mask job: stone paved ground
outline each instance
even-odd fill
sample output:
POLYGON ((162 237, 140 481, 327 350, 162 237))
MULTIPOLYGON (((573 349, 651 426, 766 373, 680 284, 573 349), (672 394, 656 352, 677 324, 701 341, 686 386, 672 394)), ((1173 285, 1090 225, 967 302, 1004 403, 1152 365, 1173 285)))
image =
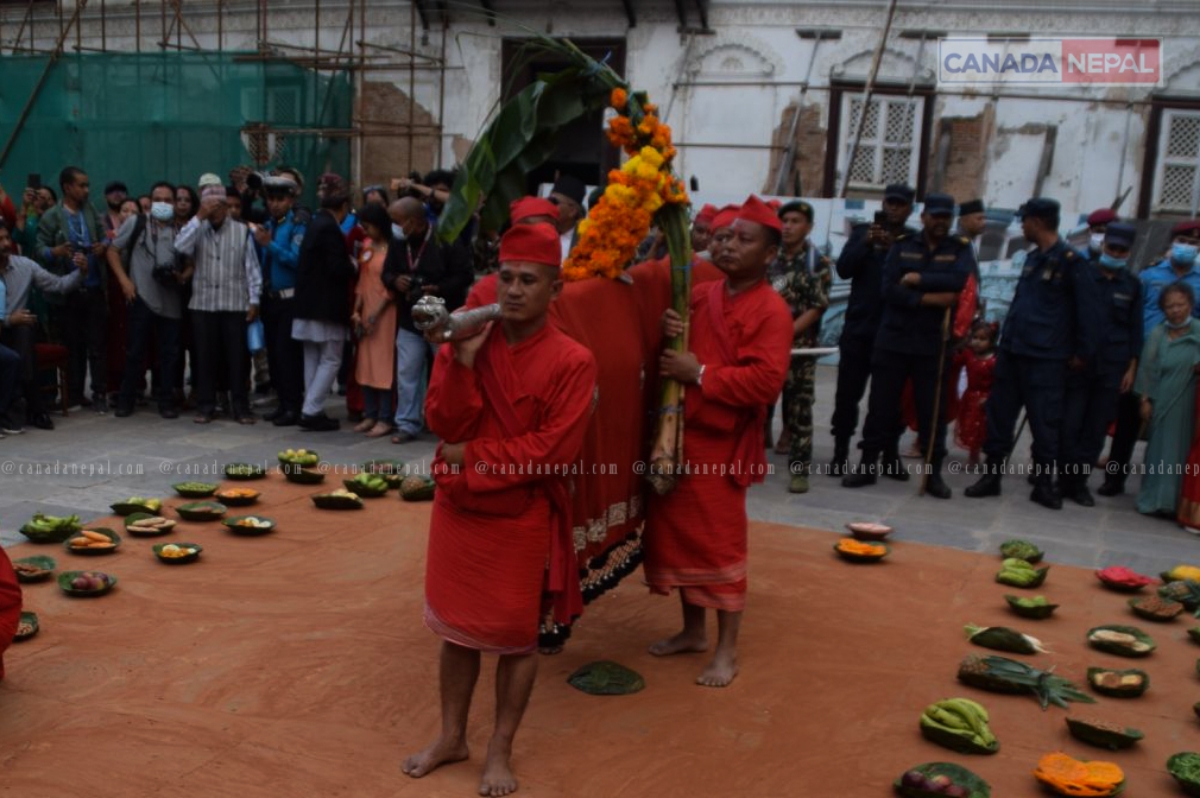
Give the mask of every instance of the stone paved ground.
MULTIPOLYGON (((55 416, 57 429, 51 433, 32 429, 0 441, 0 543, 8 545, 25 540, 16 529, 38 510, 55 514, 75 512, 86 518, 107 514, 110 503, 134 495, 168 496, 174 482, 209 479, 225 462, 252 461, 272 465, 280 448, 316 448, 324 460, 334 464, 351 464, 378 457, 428 462, 436 443, 430 435, 407 445, 393 446, 386 439, 369 440, 349 432, 317 433, 277 428, 265 423, 243 428, 223 419, 206 427, 193 424, 187 415, 170 422, 144 410, 127 419, 96 416, 86 409, 65 419, 55 416), (52 473, 28 473, 39 468, 52 473)), ((876 486, 850 491, 829 476, 815 475, 808 495, 788 494, 784 457, 771 455, 777 472, 750 493, 749 512, 756 519, 817 528, 838 529, 850 519, 884 519, 906 539, 976 551, 994 551, 1000 541, 1019 535, 1049 550, 1051 560, 1088 567, 1121 564, 1152 574, 1178 562, 1200 562, 1200 541, 1168 521, 1141 516, 1133 509, 1133 495, 1107 499, 1097 496, 1097 507, 1088 510, 1069 503, 1058 513, 1031 504, 1023 478, 1010 477, 1004 482, 1005 494, 1001 499, 969 500, 960 494, 973 477, 960 473, 946 478, 956 494, 950 502, 916 496, 916 481, 901 483, 886 479, 876 486)), ((816 461, 826 464, 833 445, 828 429, 836 373, 832 367, 818 369, 816 461)), ((331 400, 330 414, 344 419, 344 410, 331 400)), ((951 451, 955 464, 965 462, 965 452, 951 451)), ((1027 433, 1016 451, 1028 452, 1027 433)))

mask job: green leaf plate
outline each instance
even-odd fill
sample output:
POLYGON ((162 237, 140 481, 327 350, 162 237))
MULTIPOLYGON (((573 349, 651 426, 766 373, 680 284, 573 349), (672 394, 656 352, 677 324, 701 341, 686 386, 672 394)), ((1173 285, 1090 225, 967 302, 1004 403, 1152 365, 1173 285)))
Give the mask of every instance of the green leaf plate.
POLYGON ((342 481, 346 489, 358 495, 363 498, 375 498, 385 496, 389 489, 385 479, 383 489, 372 488, 354 479, 346 479, 342 481))
POLYGON ((1000 546, 1000 553, 1003 558, 1021 559, 1031 564, 1037 564, 1043 559, 1044 553, 1039 547, 1027 541, 1015 539, 1003 542, 1000 546))
POLYGON ((645 681, 640 674, 624 666, 612 661, 598 661, 581 666, 568 677, 567 682, 573 687, 588 694, 601 696, 616 695, 627 695, 641 691, 645 686, 645 681))
POLYGON ((178 565, 191 563, 196 561, 199 557, 203 549, 199 544, 184 542, 172 543, 157 544, 152 547, 154 554, 161 562, 171 565, 178 565), (186 550, 190 549, 195 551, 182 556, 172 557, 163 555, 162 550, 166 547, 173 545, 179 548, 186 550))
POLYGON ((18 569, 16 573, 18 582, 27 583, 34 583, 44 581, 53 576, 53 572, 57 565, 56 561, 51 557, 42 555, 36 555, 13 560, 13 566, 23 565, 39 569, 41 573, 27 574, 18 569))
POLYGON ((194 502, 174 508, 181 518, 187 521, 200 522, 219 520, 225 513, 227 509, 225 505, 215 502, 194 502))
POLYGON ((83 528, 82 525, 65 526, 61 528, 48 531, 43 531, 36 529, 27 523, 18 529, 22 534, 32 542, 40 544, 60 543, 83 528))
POLYGON ((1129 599, 1127 603, 1135 615, 1142 619, 1158 623, 1171 622, 1187 609, 1181 602, 1165 599, 1159 596, 1147 596, 1129 599), (1151 609, 1158 606, 1159 610, 1151 609))
POLYGON ((171 486, 180 496, 187 498, 200 499, 207 498, 213 495, 220 485, 212 483, 186 482, 184 483, 177 483, 171 486))
POLYGON ((316 494, 311 497, 315 506, 321 509, 338 510, 355 510, 362 509, 364 505, 361 499, 335 494, 316 494))
POLYGON ((244 536, 259 536, 273 532, 276 528, 276 523, 271 519, 257 515, 241 515, 225 518, 220 522, 234 534, 244 536), (260 522, 265 522, 266 526, 259 526, 239 525, 239 522, 253 518, 260 522))
MULTIPOLYGON (((927 778, 941 775, 950 779, 953 784, 969 789, 968 798, 990 798, 991 793, 989 784, 970 770, 954 763, 942 762, 932 762, 915 766, 909 770, 918 772, 927 778)), ((945 793, 935 789, 924 789, 917 787, 907 787, 902 784, 906 772, 893 783, 895 791, 906 798, 944 798, 945 793)))
POLYGON ((282 453, 278 455, 278 460, 281 465, 294 465, 307 468, 315 466, 319 464, 320 460, 318 453, 312 450, 308 450, 305 455, 301 456, 297 455, 287 456, 282 453))
POLYGON ((72 536, 62 543, 65 550, 72 554, 86 556, 92 556, 109 555, 115 553, 121 544, 121 537, 112 529, 95 527, 88 530, 108 537, 115 545, 111 548, 96 549, 83 547, 75 547, 71 545, 74 540, 85 537, 82 532, 72 536))
POLYGON ((1089 667, 1087 671, 1087 682, 1096 693, 1115 698, 1135 698, 1144 694, 1150 685, 1149 676, 1143 671, 1135 669, 1120 670, 1096 667, 1089 667), (1123 686, 1105 686, 1095 681, 1104 674, 1115 674, 1119 679, 1128 676, 1140 676, 1141 682, 1135 685, 1123 686))
POLYGON ((1176 781, 1183 792, 1188 795, 1195 796, 1200 796, 1200 754, 1191 752, 1181 752, 1170 757, 1166 764, 1166 769, 1176 781))
POLYGON ((156 514, 162 509, 161 505, 157 508, 143 503, 121 502, 111 504, 111 508, 115 514, 123 517, 138 512, 143 512, 151 514, 156 514))
POLYGON ((126 533, 135 537, 155 537, 167 534, 174 530, 176 524, 174 522, 152 531, 146 531, 132 528, 140 521, 152 518, 163 517, 161 516, 140 512, 129 515, 125 519, 125 525, 126 533))
MULTIPOLYGON (((833 549, 838 556, 849 562, 862 564, 867 563, 877 563, 884 559, 890 552, 890 547, 883 543, 873 541, 870 545, 881 547, 884 549, 883 553, 877 554, 863 554, 852 552, 844 551, 838 548, 838 544, 834 544, 833 549)), ((843 538, 844 541, 852 538, 843 538)))
POLYGON ((931 742, 953 751, 964 754, 988 755, 998 753, 1001 744, 996 739, 991 745, 985 746, 977 743, 970 739, 947 730, 932 726, 920 725, 920 730, 923 737, 931 742))
POLYGON ((1050 617, 1059 606, 1056 604, 1048 604, 1032 606, 1025 606, 1018 603, 1026 598, 1013 595, 1005 595, 1004 597, 1010 608, 1014 613, 1022 617, 1032 619, 1045 619, 1050 617))
POLYGON ((19 642, 30 639, 38 633, 40 626, 36 613, 28 611, 24 611, 20 613, 18 629, 13 638, 13 642, 19 642))
MULTIPOLYGON (((252 491, 252 495, 238 495, 230 493, 228 490, 217 491, 214 498, 221 503, 228 507, 244 507, 253 505, 260 499, 261 493, 257 491, 252 491)), ((234 490, 246 490, 244 489, 231 489, 234 490)))
POLYGON ((1087 633, 1087 641, 1089 645, 1097 650, 1116 655, 1134 658, 1139 658, 1149 656, 1157 646, 1151 637, 1137 627, 1121 625, 1105 625, 1090 629, 1087 633), (1133 649, 1128 645, 1118 642, 1092 639, 1093 634, 1102 631, 1107 631, 1134 636, 1139 642, 1149 647, 1142 650, 1133 649))
POLYGON ((281 471, 289 482, 300 484, 319 484, 323 482, 326 476, 325 472, 319 470, 306 468, 294 465, 281 465, 281 471))
POLYGON ((74 579, 88 572, 78 571, 67 571, 59 574, 57 580, 59 587, 68 595, 76 597, 94 597, 103 595, 111 591, 118 581, 116 577, 106 573, 107 585, 94 590, 75 589, 72 585, 74 579))
POLYGON ((261 465, 244 463, 228 463, 224 468, 225 478, 236 481, 241 481, 261 479, 266 477, 266 471, 261 465))

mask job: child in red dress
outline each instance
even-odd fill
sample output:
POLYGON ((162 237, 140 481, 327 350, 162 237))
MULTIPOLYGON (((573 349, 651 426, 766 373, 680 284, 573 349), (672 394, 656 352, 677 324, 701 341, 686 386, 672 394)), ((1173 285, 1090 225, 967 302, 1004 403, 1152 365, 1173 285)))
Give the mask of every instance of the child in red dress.
POLYGON ((995 347, 997 328, 995 324, 979 321, 972 326, 966 346, 956 353, 954 361, 957 368, 965 368, 967 380, 966 389, 959 401, 955 434, 956 443, 969 452, 971 466, 980 463, 980 452, 986 437, 986 425, 985 404, 992 387, 995 364, 995 347))

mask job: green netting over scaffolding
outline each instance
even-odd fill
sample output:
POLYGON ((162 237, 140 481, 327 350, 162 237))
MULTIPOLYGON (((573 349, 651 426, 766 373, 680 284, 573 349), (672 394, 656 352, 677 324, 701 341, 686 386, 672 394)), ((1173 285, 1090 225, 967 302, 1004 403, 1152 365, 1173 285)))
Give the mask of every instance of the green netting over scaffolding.
POLYGON ((18 194, 28 173, 40 173, 45 184, 56 186, 58 171, 73 164, 87 170, 94 188, 116 178, 126 182, 132 195, 145 193, 157 179, 194 185, 202 173, 213 172, 226 179, 230 169, 241 164, 263 169, 282 164, 297 166, 306 176, 305 200, 312 204, 316 175, 329 170, 349 177, 353 90, 349 72, 318 73, 283 60, 264 60, 255 53, 64 54, 47 71, 48 57, 4 56, 0 93, 0 136, 5 142, 15 129, 15 141, 1 168, 0 182, 18 194), (36 91, 35 102, 22 120, 22 113, 36 91))

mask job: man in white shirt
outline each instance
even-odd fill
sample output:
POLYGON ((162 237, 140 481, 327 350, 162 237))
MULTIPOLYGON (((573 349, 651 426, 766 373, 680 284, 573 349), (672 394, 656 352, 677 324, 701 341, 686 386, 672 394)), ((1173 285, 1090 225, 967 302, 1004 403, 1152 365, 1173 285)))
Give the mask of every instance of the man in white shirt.
POLYGON ((576 227, 586 214, 583 204, 586 192, 586 185, 574 176, 562 174, 553 186, 549 199, 560 209, 556 225, 560 238, 563 258, 564 262, 576 241, 576 227))

